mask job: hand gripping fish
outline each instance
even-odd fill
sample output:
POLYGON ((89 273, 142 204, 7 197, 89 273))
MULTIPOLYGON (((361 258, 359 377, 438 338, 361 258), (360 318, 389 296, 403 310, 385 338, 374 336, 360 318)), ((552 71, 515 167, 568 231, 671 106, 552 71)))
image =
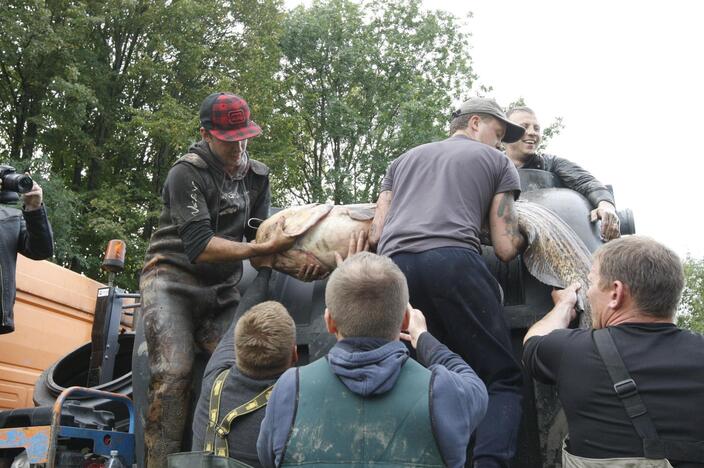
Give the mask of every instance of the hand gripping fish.
POLYGON ((257 230, 256 239, 257 243, 265 242, 275 235, 277 223, 283 218, 285 220, 283 228, 285 235, 298 238, 293 247, 274 256, 273 269, 295 276, 303 265, 319 265, 321 276, 330 273, 336 266, 335 251, 343 257, 347 254, 351 234, 363 231, 368 234, 374 216, 376 204, 369 204, 336 205, 324 204, 312 204, 285 209, 264 220, 257 230))
MULTIPOLYGON (((360 231, 368 232, 374 216, 376 204, 335 205, 323 204, 311 204, 284 209, 266 220, 257 229, 256 241, 260 243, 268 240, 276 233, 276 224, 283 218, 285 235, 298 238, 292 248, 274 256, 273 268, 294 276, 303 265, 318 265, 322 275, 331 272, 336 267, 335 252, 346 255, 351 234, 360 231)), ((517 201, 516 206, 519 219, 519 228, 526 237, 528 245, 523 254, 523 260, 529 272, 541 282, 559 288, 563 288, 576 281, 582 286, 578 292, 578 307, 584 311, 580 318, 580 325, 591 326, 591 316, 586 296, 588 287, 587 276, 591 266, 590 253, 582 241, 569 226, 552 211, 540 205, 526 201, 517 201)))

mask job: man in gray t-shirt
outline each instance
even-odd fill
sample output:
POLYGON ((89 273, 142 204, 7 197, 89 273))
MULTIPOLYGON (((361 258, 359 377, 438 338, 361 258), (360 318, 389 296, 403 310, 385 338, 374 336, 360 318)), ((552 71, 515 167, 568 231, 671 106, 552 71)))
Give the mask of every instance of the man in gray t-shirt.
POLYGON ((486 383, 490 398, 487 415, 477 430, 473 458, 475 467, 505 467, 514 454, 521 415, 521 369, 512 352, 509 330, 502 316, 500 288, 481 258, 479 236, 482 225, 487 225, 496 254, 502 261, 510 261, 524 248, 525 240, 519 231, 513 202, 520 192, 518 173, 509 159, 495 148, 502 141, 508 143, 516 141, 523 135, 524 129, 511 123, 494 100, 475 98, 465 102, 453 116, 448 139, 413 148, 392 162, 382 182, 375 218, 370 231, 370 242, 380 254, 391 256, 407 277, 412 305, 426 312, 429 331, 466 360, 486 383))

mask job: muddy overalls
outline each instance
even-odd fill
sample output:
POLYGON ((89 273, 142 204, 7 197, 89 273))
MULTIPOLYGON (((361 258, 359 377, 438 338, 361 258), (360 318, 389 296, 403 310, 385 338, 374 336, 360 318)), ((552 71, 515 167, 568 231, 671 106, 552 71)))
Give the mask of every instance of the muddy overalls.
POLYGON ((207 144, 202 141, 190 148, 190 153, 179 159, 169 172, 162 194, 164 204, 157 229, 150 240, 140 281, 142 308, 139 326, 143 327, 148 348, 150 375, 145 430, 146 461, 149 468, 166 467, 167 454, 181 451, 181 441, 190 410, 192 368, 196 352, 211 353, 227 328, 240 299, 236 286, 242 277, 242 261, 226 263, 193 263, 213 235, 237 241, 254 238, 254 231, 247 226, 250 218, 267 218, 270 201, 268 167, 251 159, 241 177, 232 177, 225 173, 219 159, 209 151, 207 144))

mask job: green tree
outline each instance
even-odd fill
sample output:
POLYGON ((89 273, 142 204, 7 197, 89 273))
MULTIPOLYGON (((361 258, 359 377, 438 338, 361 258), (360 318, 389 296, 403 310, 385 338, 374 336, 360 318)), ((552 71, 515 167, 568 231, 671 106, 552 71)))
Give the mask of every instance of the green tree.
POLYGON ((95 278, 100 277, 99 265, 105 243, 112 238, 123 238, 128 244, 127 272, 117 281, 133 290, 160 207, 159 195, 168 169, 198 136, 197 107, 205 95, 218 90, 231 90, 245 95, 252 103, 257 120, 266 121, 273 111, 279 83, 274 79, 280 60, 279 38, 283 13, 281 0, 80 0, 73 2, 50 0, 13 0, 0 13, 0 141, 6 144, 1 156, 18 161, 19 169, 32 168, 33 176, 49 185, 45 189, 49 215, 57 235, 56 261, 95 278))
POLYGON ((0 156, 6 159, 19 160, 30 160, 36 148, 37 139, 44 123, 43 115, 45 102, 49 94, 49 87, 54 77, 65 71, 68 58, 65 48, 65 37, 69 35, 66 18, 71 15, 72 9, 69 2, 47 2, 39 0, 10 0, 0 13, 0 141, 4 143, 0 151, 0 156))
POLYGON ((699 259, 689 256, 684 260, 685 286, 677 317, 679 326, 704 334, 704 258, 699 259))
POLYGON ((298 201, 343 203, 376 200, 379 183, 389 162, 409 148, 445 136, 451 105, 469 90, 475 77, 470 64, 468 36, 454 16, 438 11, 422 11, 420 0, 390 0, 359 2, 347 0, 316 0, 309 8, 297 7, 286 18, 281 45, 284 56, 280 75, 285 92, 280 103, 280 114, 287 117, 285 131, 293 144, 286 154, 274 154, 269 162, 273 168, 275 195, 279 203, 298 201))

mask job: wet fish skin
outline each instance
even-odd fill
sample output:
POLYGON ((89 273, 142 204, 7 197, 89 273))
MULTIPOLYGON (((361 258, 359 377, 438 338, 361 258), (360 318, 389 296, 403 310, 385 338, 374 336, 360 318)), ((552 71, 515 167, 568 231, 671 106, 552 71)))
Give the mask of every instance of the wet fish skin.
POLYGON ((329 274, 336 267, 335 252, 343 256, 347 254, 350 235, 355 232, 363 231, 368 234, 374 215, 376 204, 337 205, 323 204, 312 204, 285 209, 275 214, 263 222, 258 229, 256 237, 257 242, 263 242, 270 239, 276 231, 276 223, 283 218, 285 235, 298 237, 293 247, 287 251, 274 255, 273 269, 295 276, 302 265, 318 265, 322 275, 329 274))
POLYGON ((559 216, 549 209, 541 205, 527 201, 519 200, 515 204, 518 215, 519 229, 526 237, 528 246, 522 255, 525 266, 532 275, 542 283, 559 288, 563 288, 577 281, 581 286, 577 293, 578 299, 577 308, 582 311, 579 318, 580 327, 591 327, 592 322, 591 311, 586 295, 589 286, 588 275, 591 268, 591 254, 587 248, 571 227, 564 222, 559 216))

